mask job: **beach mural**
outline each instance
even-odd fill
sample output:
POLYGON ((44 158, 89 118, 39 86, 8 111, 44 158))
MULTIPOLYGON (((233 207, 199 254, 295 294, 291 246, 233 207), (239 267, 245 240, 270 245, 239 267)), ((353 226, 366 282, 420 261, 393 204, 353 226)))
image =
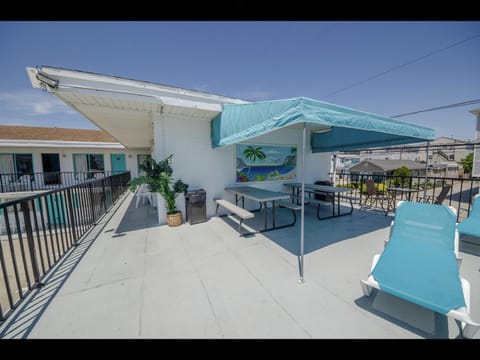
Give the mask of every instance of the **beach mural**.
POLYGON ((252 182, 280 180, 296 180, 296 162, 297 148, 290 146, 279 146, 248 144, 236 144, 236 182, 252 182))

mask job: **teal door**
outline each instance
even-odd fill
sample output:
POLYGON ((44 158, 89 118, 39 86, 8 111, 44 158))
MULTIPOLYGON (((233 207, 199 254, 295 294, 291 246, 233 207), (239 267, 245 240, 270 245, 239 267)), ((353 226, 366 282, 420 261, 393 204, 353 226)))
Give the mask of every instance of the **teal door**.
MULTIPOLYGON (((67 212, 68 204, 66 204, 67 198, 62 194, 56 194, 56 196, 52 194, 45 196, 45 200, 48 214, 48 222, 53 225, 54 224, 65 224, 67 216, 68 216, 67 212)), ((75 191, 73 194, 73 208, 75 209, 79 207, 79 196, 75 191)), ((36 209, 37 214, 40 210, 39 199, 35 199, 36 209)))
POLYGON ((64 200, 62 194, 57 194, 56 196, 51 194, 45 197, 47 206, 48 214, 48 219, 50 224, 65 224, 63 200, 64 200))
POLYGON ((112 172, 122 172, 127 170, 126 165, 126 163, 125 154, 112 154, 110 155, 111 159, 111 166, 112 172))

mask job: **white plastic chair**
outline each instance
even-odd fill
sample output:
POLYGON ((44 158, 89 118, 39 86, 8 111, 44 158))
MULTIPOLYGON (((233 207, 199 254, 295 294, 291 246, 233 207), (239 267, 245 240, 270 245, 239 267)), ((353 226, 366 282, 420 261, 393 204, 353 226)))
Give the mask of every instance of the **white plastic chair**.
POLYGON ((136 194, 136 207, 137 209, 140 202, 141 201, 143 206, 144 203, 145 205, 145 199, 147 199, 150 205, 153 205, 152 194, 148 189, 148 185, 147 184, 143 184, 139 186, 139 187, 136 194))

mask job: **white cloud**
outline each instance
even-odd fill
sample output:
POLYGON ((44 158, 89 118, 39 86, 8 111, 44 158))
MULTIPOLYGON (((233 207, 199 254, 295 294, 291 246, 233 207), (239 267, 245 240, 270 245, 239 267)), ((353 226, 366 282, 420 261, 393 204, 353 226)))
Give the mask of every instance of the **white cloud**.
POLYGON ((1 92, 0 93, 0 107, 4 112, 13 113, 15 117, 24 116, 33 116, 57 114, 66 114, 71 115, 76 113, 76 112, 54 96, 50 94, 44 93, 37 90, 31 90, 33 91, 1 92))

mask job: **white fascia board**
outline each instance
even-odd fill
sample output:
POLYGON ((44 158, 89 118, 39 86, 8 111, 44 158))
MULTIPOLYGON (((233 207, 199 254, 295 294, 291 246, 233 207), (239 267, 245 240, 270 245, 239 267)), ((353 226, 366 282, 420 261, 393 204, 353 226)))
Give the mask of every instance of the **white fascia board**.
MULTIPOLYGON (((192 98, 200 103, 207 102, 220 104, 227 103, 248 103, 248 101, 234 98, 197 91, 140 81, 98 74, 84 72, 75 70, 71 70, 42 66, 38 70, 59 81, 59 86, 81 86, 92 89, 119 90, 129 91, 133 93, 148 95, 160 96, 164 95, 176 98, 192 98)), ((27 68, 30 77, 32 78, 31 73, 27 68)), ((32 86, 35 86, 32 81, 32 86)))
MULTIPOLYGON (((95 89, 87 87, 74 85, 60 85, 58 89, 56 90, 57 96, 61 97, 61 93, 71 93, 97 97, 104 97, 121 100, 141 101, 145 103, 174 106, 195 109, 211 111, 220 113, 222 110, 222 105, 220 104, 197 101, 175 97, 159 96, 149 94, 135 93, 122 90, 111 89, 103 88, 104 89, 97 88, 95 89)), ((71 102, 65 99, 61 99, 66 102, 71 102)))
POLYGON ((47 147, 70 148, 94 148, 117 149, 125 149, 125 147, 119 143, 95 142, 64 141, 38 140, 0 140, 0 147, 47 147))

